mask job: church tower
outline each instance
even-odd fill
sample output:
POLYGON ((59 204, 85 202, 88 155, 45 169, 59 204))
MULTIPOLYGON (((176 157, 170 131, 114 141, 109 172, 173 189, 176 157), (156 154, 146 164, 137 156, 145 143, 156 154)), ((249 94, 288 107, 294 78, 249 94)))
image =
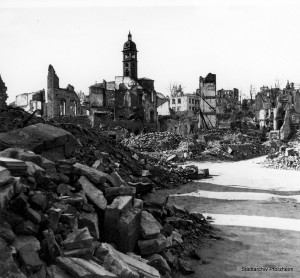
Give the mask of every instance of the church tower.
POLYGON ((128 41, 126 42, 125 43, 123 47, 123 76, 125 77, 127 76, 132 78, 133 79, 137 80, 137 52, 136 45, 132 40, 132 36, 130 32, 129 31, 128 37, 128 41))

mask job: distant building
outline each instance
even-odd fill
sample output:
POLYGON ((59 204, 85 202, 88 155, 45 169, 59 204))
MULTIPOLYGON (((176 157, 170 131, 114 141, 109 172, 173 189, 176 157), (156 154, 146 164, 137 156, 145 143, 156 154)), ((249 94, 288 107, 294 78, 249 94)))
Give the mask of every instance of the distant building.
POLYGON ((217 106, 216 83, 216 75, 211 73, 209 73, 205 78, 201 76, 200 75, 199 82, 200 105, 200 109, 201 111, 200 116, 199 127, 202 128, 216 128, 217 126, 217 106), (203 117, 202 119, 201 115, 202 113, 203 117))
POLYGON ((170 105, 172 110, 175 112, 179 111, 184 112, 182 111, 196 112, 200 106, 200 96, 194 93, 195 94, 186 94, 182 93, 182 94, 175 96, 171 96, 171 101, 170 105))
POLYGON ((235 88, 232 90, 226 90, 222 89, 217 91, 217 114, 224 114, 229 113, 238 108, 239 102, 239 90, 235 88))
POLYGON ((165 97, 163 94, 159 93, 157 93, 157 110, 158 116, 165 116, 170 115, 170 99, 169 97, 165 97))
POLYGON ((45 89, 35 92, 28 93, 24 93, 16 96, 15 105, 15 106, 23 108, 26 112, 32 113, 37 110, 36 114, 34 115, 40 116, 44 116, 45 112, 45 89))

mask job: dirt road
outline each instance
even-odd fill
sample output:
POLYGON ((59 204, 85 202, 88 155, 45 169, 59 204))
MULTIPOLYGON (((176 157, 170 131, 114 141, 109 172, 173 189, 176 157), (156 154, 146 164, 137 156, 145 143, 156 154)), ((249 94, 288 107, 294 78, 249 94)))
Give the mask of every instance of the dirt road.
POLYGON ((189 277, 213 277, 217 278, 228 277, 300 277, 300 213, 299 209, 300 195, 300 172, 270 169, 266 169, 256 163, 264 158, 260 158, 245 161, 228 163, 195 163, 201 168, 209 168, 211 179, 188 184, 169 193, 176 195, 170 197, 170 201, 194 211, 200 212, 207 216, 212 216, 212 224, 220 230, 221 239, 204 243, 199 251, 202 261, 195 261, 196 273, 189 277))

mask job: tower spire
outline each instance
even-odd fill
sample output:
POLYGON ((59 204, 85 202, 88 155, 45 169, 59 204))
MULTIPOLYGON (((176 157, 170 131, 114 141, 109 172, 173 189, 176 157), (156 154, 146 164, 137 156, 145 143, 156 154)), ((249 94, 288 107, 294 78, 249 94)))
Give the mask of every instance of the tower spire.
POLYGON ((130 31, 129 29, 128 40, 131 41, 132 40, 132 36, 130 32, 130 31))

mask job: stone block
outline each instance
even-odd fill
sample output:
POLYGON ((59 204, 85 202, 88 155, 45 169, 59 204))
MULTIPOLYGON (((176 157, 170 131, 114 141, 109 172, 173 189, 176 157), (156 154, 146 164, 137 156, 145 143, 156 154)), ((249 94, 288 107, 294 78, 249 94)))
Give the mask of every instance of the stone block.
POLYGON ((129 267, 118 254, 116 250, 110 245, 106 243, 101 243, 97 249, 95 251, 95 256, 107 270, 113 273, 118 277, 127 278, 138 278, 140 277, 138 273, 134 270, 129 267))
POLYGON ((100 190, 89 181, 85 176, 81 176, 78 182, 81 185, 84 192, 90 201, 95 205, 102 210, 106 210, 105 209, 107 205, 107 201, 103 195, 102 191, 100 190))
POLYGON ((60 256, 61 252, 60 248, 57 242, 56 241, 53 231, 51 229, 43 231, 43 234, 46 240, 47 244, 48 252, 51 260, 53 261, 57 260, 55 259, 60 256))
POLYGON ((112 273, 108 271, 104 268, 96 263, 90 260, 88 261, 83 259, 77 258, 58 257, 56 261, 58 266, 64 270, 68 273, 73 277, 78 278, 116 278, 117 276, 112 273))
POLYGON ((49 277, 50 278, 72 278, 72 276, 70 276, 67 272, 63 270, 59 267, 56 265, 52 265, 48 267, 47 268, 47 274, 49 277))
POLYGON ((8 184, 12 182, 13 182, 13 177, 12 177, 10 172, 7 168, 0 166, 0 189, 1 187, 2 186, 8 184))
POLYGON ((37 252, 34 249, 33 250, 31 245, 26 245, 22 247, 21 247, 19 251, 20 258, 23 263, 28 274, 33 274, 37 272, 42 268, 43 264, 43 263, 40 259, 37 252))
POLYGON ((144 194, 152 192, 153 188, 153 184, 152 183, 140 182, 128 182, 128 185, 136 188, 136 194, 144 194))
POLYGON ((59 222, 62 212, 62 210, 58 208, 54 208, 52 207, 48 210, 49 220, 49 226, 53 231, 55 234, 59 223, 59 222))
POLYGON ((8 251, 2 252, 0 254, 0 277, 5 277, 22 278, 26 278, 26 277, 19 269, 17 264, 12 256, 11 252, 9 249, 8 251))
POLYGON ((167 196, 160 194, 150 193, 144 196, 144 206, 146 207, 163 208, 165 207, 168 201, 168 196, 166 195, 167 196))
POLYGON ((30 202, 33 207, 42 210, 44 212, 46 209, 48 205, 48 200, 47 196, 41 193, 36 193, 31 197, 30 202))
POLYGON ((25 211, 25 218, 29 220, 35 224, 40 224, 41 220, 41 215, 36 211, 29 207, 27 207, 25 211))
POLYGON ((7 222, 4 222, 0 224, 0 238, 4 239, 8 244, 12 244, 13 243, 15 239, 15 235, 11 227, 7 222))
POLYGON ((162 229, 162 227, 160 223, 153 217, 153 215, 145 211, 142 212, 141 225, 141 233, 143 238, 145 239, 149 239, 156 238, 162 229))
POLYGON ((129 252, 133 252, 136 246, 140 236, 141 218, 141 210, 136 208, 133 208, 123 213, 120 219, 119 226, 119 234, 120 232, 119 240, 117 245, 117 249, 122 252, 125 253, 129 252))
POLYGON ((93 238, 91 236, 87 227, 86 227, 82 229, 77 229, 72 232, 73 233, 68 234, 67 238, 61 243, 64 249, 67 250, 71 250, 81 248, 92 248, 93 238))
POLYGON ((85 165, 79 163, 75 163, 72 167, 72 172, 75 174, 82 175, 88 178, 90 182, 91 182, 96 185, 102 185, 107 179, 111 184, 112 182, 112 178, 107 174, 85 165))
POLYGON ((61 158, 70 156, 74 150, 75 146, 75 140, 71 133, 59 128, 45 124, 40 123, 28 126, 21 129, 17 129, 4 133, 0 133, 0 141, 5 145, 11 147, 17 147, 32 151, 37 154, 41 154, 45 157, 51 160, 55 160, 61 158), (54 149, 59 149, 63 152, 56 152, 56 158, 51 156, 51 151, 56 150, 54 149))
POLYGON ((32 236, 17 236, 12 244, 14 248, 18 251, 23 247, 26 246, 30 246, 31 249, 37 251, 39 251, 41 248, 40 243, 36 237, 32 236))
POLYGON ((138 241, 139 248, 142 255, 149 255, 154 254, 160 252, 166 248, 167 246, 167 240, 162 234, 158 234, 160 235, 156 238, 155 239, 143 240, 138 241))
MULTIPOLYGON (((27 166, 25 162, 17 159, 10 158, 0 157, 0 166, 7 168, 13 176, 24 176, 26 173, 27 166)), ((0 135, 1 137, 1 132, 0 135)))
POLYGON ((111 174, 110 175, 112 183, 113 186, 116 187, 120 187, 121 185, 126 186, 127 184, 124 180, 117 172, 114 172, 111 174))
POLYGON ((3 209, 13 197, 15 194, 15 188, 13 183, 11 183, 1 186, 0 187, 0 208, 3 209))
POLYGON ((122 186, 120 187, 110 187, 105 189, 105 196, 108 201, 113 199, 119 196, 132 196, 134 197, 136 193, 136 191, 135 187, 127 186, 122 186))
POLYGON ((167 273, 171 274, 171 270, 168 264, 164 258, 160 255, 159 254, 155 254, 146 258, 148 261, 148 265, 152 266, 153 267, 158 270, 161 275, 165 275, 167 273))
POLYGON ((99 226, 98 215, 95 213, 89 213, 81 212, 78 218, 78 229, 86 227, 89 229, 90 234, 95 240, 99 240, 100 236, 99 231, 99 226))

